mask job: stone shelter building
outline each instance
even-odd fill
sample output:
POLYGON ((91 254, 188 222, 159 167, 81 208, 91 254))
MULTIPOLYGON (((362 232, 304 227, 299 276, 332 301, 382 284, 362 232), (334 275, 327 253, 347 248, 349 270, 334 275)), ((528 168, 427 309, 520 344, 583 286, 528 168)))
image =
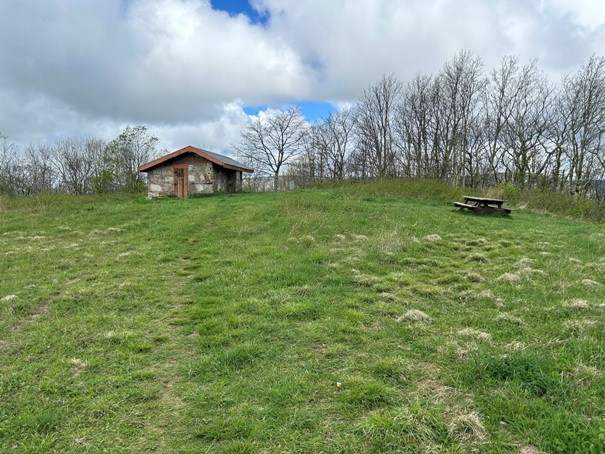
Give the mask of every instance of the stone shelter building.
POLYGON ((179 197, 187 197, 192 194, 211 193, 216 191, 235 192, 242 189, 242 172, 253 172, 254 170, 240 163, 229 157, 191 146, 187 146, 176 151, 143 165, 137 169, 141 172, 146 172, 148 176, 148 198, 172 195, 179 197))

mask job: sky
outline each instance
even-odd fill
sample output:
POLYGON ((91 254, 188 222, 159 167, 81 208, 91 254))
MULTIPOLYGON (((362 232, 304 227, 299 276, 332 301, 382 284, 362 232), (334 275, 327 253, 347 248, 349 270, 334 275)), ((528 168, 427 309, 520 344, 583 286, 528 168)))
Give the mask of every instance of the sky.
POLYGON ((594 54, 605 55, 605 0, 101 0, 0 0, 0 132, 21 149, 31 144, 51 144, 60 138, 90 136, 110 141, 128 125, 142 125, 160 139, 160 148, 172 151, 190 145, 230 154, 231 145, 238 143, 247 120, 262 111, 298 105, 308 119, 315 122, 341 106, 353 104, 365 88, 377 82, 383 74, 394 74, 404 82, 419 73, 436 74, 445 62, 462 50, 469 50, 484 62, 487 74, 506 55, 518 55, 523 63, 533 58, 554 80, 578 70, 594 54))

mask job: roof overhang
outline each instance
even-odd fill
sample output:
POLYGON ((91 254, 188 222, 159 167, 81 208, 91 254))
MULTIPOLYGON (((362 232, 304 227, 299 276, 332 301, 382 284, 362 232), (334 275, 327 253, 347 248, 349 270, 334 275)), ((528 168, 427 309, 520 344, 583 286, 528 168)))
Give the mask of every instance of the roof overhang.
POLYGON ((158 166, 159 166, 186 153, 192 153, 201 157, 222 167, 233 170, 251 173, 255 171, 249 167, 239 166, 221 161, 218 156, 214 156, 203 150, 192 146, 187 146, 183 148, 161 157, 155 160, 138 167, 138 170, 142 172, 147 172, 158 166))

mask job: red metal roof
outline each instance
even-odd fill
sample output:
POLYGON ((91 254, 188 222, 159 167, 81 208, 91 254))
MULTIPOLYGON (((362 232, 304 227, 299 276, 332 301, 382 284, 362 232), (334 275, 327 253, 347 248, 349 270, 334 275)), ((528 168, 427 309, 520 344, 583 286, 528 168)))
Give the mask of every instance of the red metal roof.
POLYGON ((252 173, 253 169, 242 164, 229 157, 197 148, 192 146, 187 146, 183 148, 143 165, 139 166, 138 170, 142 172, 146 172, 156 167, 181 155, 188 153, 192 153, 204 158, 216 164, 229 169, 252 173))

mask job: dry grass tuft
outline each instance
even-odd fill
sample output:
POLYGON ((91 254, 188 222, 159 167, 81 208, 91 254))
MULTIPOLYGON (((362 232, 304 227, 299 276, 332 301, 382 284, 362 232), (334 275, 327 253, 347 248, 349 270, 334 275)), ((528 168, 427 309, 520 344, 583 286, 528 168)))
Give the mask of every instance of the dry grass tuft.
POLYGON ((535 447, 531 446, 522 446, 519 451, 519 454, 548 454, 544 452, 535 447))
POLYGON ((520 280, 520 276, 516 274, 509 273, 505 273, 499 277, 498 280, 510 283, 518 283, 520 280))
POLYGON ((477 273, 471 272, 466 275, 466 279, 470 281, 471 282, 482 282, 483 280, 482 276, 477 273))
POLYGON ((571 301, 573 302, 568 303, 566 307, 584 310, 586 310, 590 309, 590 305, 589 304, 586 300, 579 299, 575 299, 571 301))
POLYGON ((512 350, 521 350, 525 348, 525 346, 523 343, 516 341, 514 341, 510 343, 505 345, 506 348, 512 350))
POLYGON ((520 326, 525 324, 525 322, 520 318, 519 318, 507 313, 500 313, 496 318, 497 321, 500 320, 512 323, 520 326))
POLYGON ((427 322, 431 321, 431 318, 425 313, 419 310, 411 309, 401 316, 395 320, 399 322, 406 320, 412 321, 427 322))
POLYGON ((81 371, 85 369, 87 365, 88 364, 84 361, 76 358, 72 358, 69 362, 74 366, 74 370, 73 375, 75 377, 79 375, 81 371))
POLYGON ((91 439, 89 438, 75 438, 73 443, 79 446, 90 446, 90 443, 91 439))
POLYGON ((581 260, 574 258, 569 258, 569 262, 577 264, 582 264, 583 262, 581 260))
POLYGON ((521 258, 517 263, 518 266, 523 267, 527 267, 536 263, 537 262, 533 259, 524 257, 525 258, 521 258))
POLYGON ((465 328, 463 329, 458 331, 458 334, 462 336, 469 337, 475 337, 483 340, 490 341, 491 341, 492 337, 489 333, 484 332, 470 328, 465 328))
POLYGON ((448 427, 448 431, 452 436, 456 437, 462 441, 471 441, 482 442, 486 440, 487 431, 484 426, 480 414, 476 412, 457 415, 450 423, 448 427))
POLYGON ((393 302, 397 302, 399 299, 395 294, 388 292, 383 292, 378 295, 382 300, 387 301, 393 302))
POLYGON ((496 298, 496 297, 491 290, 482 290, 477 296, 484 299, 495 300, 496 298))
POLYGON ((593 280, 589 279, 583 279, 582 282, 585 285, 590 287, 595 286, 601 285, 599 283, 593 280))
POLYGON ((359 274, 355 274, 354 278, 352 279, 358 284, 367 287, 371 287, 372 285, 377 284, 381 282, 381 278, 377 277, 378 276, 359 274))
POLYGON ((573 373, 574 378, 578 379, 581 381, 588 379, 598 378, 603 376, 603 372, 593 366, 588 366, 584 364, 579 364, 574 368, 573 373))
POLYGON ((489 263, 489 259, 483 254, 477 253, 476 253, 468 255, 465 259, 465 261, 469 262, 488 263, 489 263))
POLYGON ((346 240, 346 236, 343 234, 336 234, 335 237, 335 239, 341 242, 345 242, 346 240))
POLYGON ((311 235, 305 235, 300 238, 300 241, 303 243, 313 243, 315 242, 315 238, 311 235))
POLYGON ((456 354, 458 359, 462 361, 467 359, 469 356, 469 354, 477 352, 479 349, 478 345, 474 342, 467 344, 464 348, 462 347, 457 347, 456 350, 456 354))
POLYGON ((590 328, 598 324, 595 320, 583 319, 581 320, 568 320, 563 323, 563 326, 573 331, 573 332, 577 332, 581 333, 590 328))
POLYGON ((353 239, 357 242, 364 242, 368 240, 368 237, 365 235, 352 235, 353 239))
POLYGON ((402 245, 402 240, 395 229, 380 236, 379 240, 380 242, 380 248, 383 253, 389 255, 396 251, 400 249, 402 245))
POLYGON ((433 241, 431 242, 441 241, 442 239, 440 235, 436 234, 432 234, 428 235, 424 238, 428 241, 433 241))
POLYGON ((525 267, 519 270, 520 273, 526 275, 537 274, 541 275, 545 275, 546 274, 544 271, 537 269, 533 269, 529 267, 525 267))
POLYGON ((10 301, 14 300, 18 298, 17 295, 11 294, 12 295, 8 295, 2 298, 0 301, 10 301))

